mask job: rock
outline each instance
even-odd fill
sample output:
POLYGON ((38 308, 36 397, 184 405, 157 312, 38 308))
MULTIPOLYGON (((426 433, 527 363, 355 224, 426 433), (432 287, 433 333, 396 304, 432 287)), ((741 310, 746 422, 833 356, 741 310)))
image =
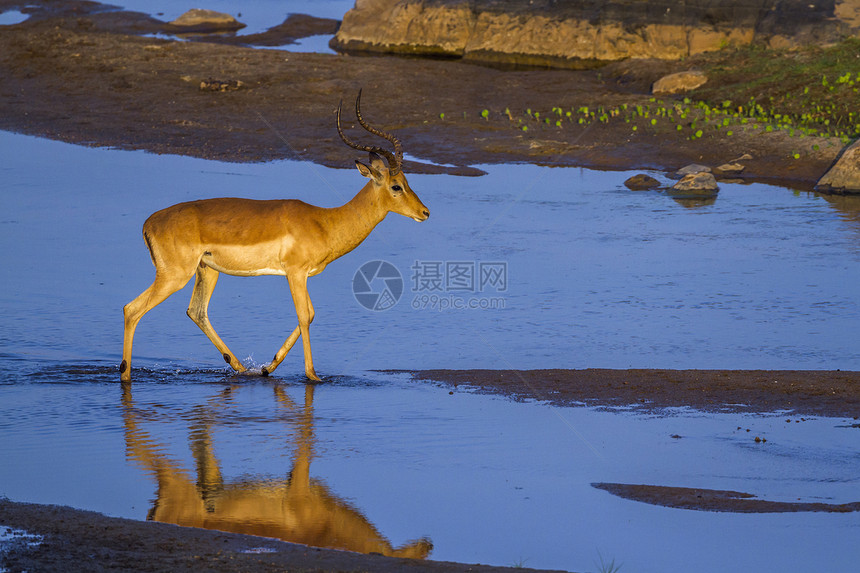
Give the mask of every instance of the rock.
POLYGON ((745 167, 744 165, 736 162, 732 162, 721 165, 714 170, 723 175, 735 175, 739 174, 744 171, 745 167))
POLYGON ((676 179, 680 179, 688 175, 702 173, 711 173, 711 169, 710 167, 698 164, 690 164, 676 171, 672 176, 672 177, 676 179))
POLYGON ((815 187, 815 191, 838 194, 860 194, 860 139, 844 150, 838 160, 818 182, 815 187))
POLYGON ((681 180, 672 187, 672 190, 687 195, 715 195, 718 191, 718 186, 715 178, 711 172, 699 172, 685 175, 681 180))
POLYGON ((170 30, 179 33, 205 33, 232 32, 245 27, 245 24, 239 22, 231 15, 210 10, 200 9, 191 9, 183 14, 178 18, 169 23, 166 27, 170 30))
POLYGON ((672 94, 685 92, 693 90, 705 84, 708 80, 707 76, 702 71, 685 71, 667 75, 659 79, 652 85, 652 94, 672 94))
POLYGON ((632 190, 647 190, 660 187, 660 182, 656 179, 646 174, 638 174, 631 177, 624 182, 625 186, 632 190))
POLYGON ((668 0, 658 3, 641 0, 597 0, 586 2, 561 2, 556 0, 356 0, 355 7, 344 15, 342 25, 330 45, 339 51, 368 51, 451 56, 480 61, 579 68, 632 58, 654 58, 677 60, 704 52, 758 43, 775 45, 796 46, 833 42, 847 35, 860 35, 851 7, 856 7, 860 0, 756 0, 668 0))

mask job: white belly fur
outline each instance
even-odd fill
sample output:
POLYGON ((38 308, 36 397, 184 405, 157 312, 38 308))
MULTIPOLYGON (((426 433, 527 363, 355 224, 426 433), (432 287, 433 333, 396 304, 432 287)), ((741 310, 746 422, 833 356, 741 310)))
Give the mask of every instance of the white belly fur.
POLYGON ((201 262, 217 271, 236 276, 287 275, 280 258, 282 243, 280 241, 267 244, 265 243, 251 246, 231 245, 222 245, 214 246, 206 250, 201 258, 201 262))

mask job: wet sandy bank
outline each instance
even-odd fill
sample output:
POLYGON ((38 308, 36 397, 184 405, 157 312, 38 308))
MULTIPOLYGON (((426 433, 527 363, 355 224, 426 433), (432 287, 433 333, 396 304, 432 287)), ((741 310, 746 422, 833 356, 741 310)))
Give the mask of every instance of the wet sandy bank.
POLYGON ((794 414, 857 418, 860 414, 860 372, 832 371, 728 370, 598 369, 569 370, 561 369, 529 370, 445 370, 418 370, 412 373, 416 380, 440 382, 454 386, 463 385, 520 399, 539 400, 565 406, 583 404, 590 406, 622 407, 633 406, 645 408, 687 407, 708 411, 768 412, 784 411, 794 414))
POLYGON ((231 572, 334 571, 365 571, 386 572, 405 571, 450 573, 471 571, 482 573, 509 571, 513 568, 402 559, 310 547, 267 538, 108 517, 92 512, 65 507, 20 503, 0 499, 0 525, 43 537, 37 546, 26 547, 26 542, 6 546, 6 554, 0 553, 0 563, 11 573, 23 571, 55 572, 80 571, 207 571, 231 572))
POLYGON ((455 61, 393 57, 362 57, 302 53, 144 36, 153 25, 150 19, 82 4, 74 10, 43 13, 20 24, 4 27, 0 42, 0 128, 75 143, 242 162, 299 159, 334 167, 351 167, 355 154, 338 139, 334 126, 334 111, 341 97, 350 105, 359 88, 364 88, 364 116, 401 137, 407 154, 427 161, 405 163, 406 172, 445 172, 469 175, 482 173, 472 165, 519 162, 612 169, 654 169, 672 171, 694 162, 716 167, 748 153, 750 157, 740 178, 780 182, 808 191, 833 163, 843 146, 836 138, 807 137, 800 143, 783 132, 768 133, 764 129, 736 130, 733 135, 714 130, 693 140, 673 123, 652 121, 644 116, 630 122, 621 117, 583 124, 573 121, 547 122, 551 110, 606 109, 646 109, 653 104, 649 86, 664 74, 696 64, 692 62, 630 61, 590 71, 504 70, 455 61))

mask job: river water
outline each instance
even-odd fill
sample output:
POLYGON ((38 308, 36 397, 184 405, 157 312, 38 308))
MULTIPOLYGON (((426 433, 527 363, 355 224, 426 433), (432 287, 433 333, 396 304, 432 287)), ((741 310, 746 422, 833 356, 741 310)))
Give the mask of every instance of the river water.
MULTIPOLYGON (((146 315, 136 333, 132 388, 117 385, 124 305, 150 284, 154 272, 139 230, 149 213, 176 202, 206 197, 299 198, 325 207, 345 203, 365 182, 355 169, 334 170, 297 162, 235 164, 78 146, 0 132, 3 211, 0 215, 0 308, 0 494, 17 501, 64 504, 119 516, 226 528, 239 521, 259 532, 313 530, 295 516, 313 500, 319 524, 336 514, 394 547, 425 536, 434 543, 431 559, 586 570, 613 559, 628 571, 853 570, 860 555, 858 513, 739 514, 672 509, 617 498, 590 485, 599 481, 744 491, 768 500, 835 503, 857 502, 860 470, 856 420, 800 419, 791 413, 709 414, 680 410, 649 414, 525 403, 413 382, 407 376, 377 373, 375 369, 594 367, 860 369, 860 347, 857 343, 860 227, 858 205, 765 185, 725 184, 712 204, 684 204, 661 192, 631 192, 621 184, 631 173, 516 165, 486 166, 484 178, 410 175, 410 183, 432 212, 425 224, 390 215, 361 246, 308 281, 317 316, 311 330, 315 362, 325 384, 305 387, 300 353, 292 352, 271 379, 231 376, 211 343, 185 315, 190 286, 146 315), (395 275, 362 274, 376 305, 356 296, 358 271, 384 267, 395 275), (269 514, 278 499, 293 513, 269 514)), ((282 277, 239 278, 223 276, 209 306, 213 324, 238 357, 253 368, 265 363, 296 323, 287 285, 282 277)), ((345 148, 344 166, 355 159, 345 148)))

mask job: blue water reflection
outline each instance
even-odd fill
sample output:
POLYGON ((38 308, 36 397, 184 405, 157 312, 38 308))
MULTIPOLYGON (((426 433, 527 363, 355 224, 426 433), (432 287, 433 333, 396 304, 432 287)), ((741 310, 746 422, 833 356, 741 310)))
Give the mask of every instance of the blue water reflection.
MULTIPOLYGON (((649 416, 523 403, 415 383, 398 376, 337 377, 311 390, 300 382, 232 377, 209 371, 145 372, 131 388, 108 382, 113 372, 61 364, 44 373, 34 372, 31 382, 0 386, 0 494, 15 500, 72 505, 117 516, 232 529, 241 526, 266 535, 290 530, 303 478, 314 490, 324 524, 332 512, 344 512, 358 527, 360 541, 381 542, 384 547, 416 546, 410 541, 423 536, 433 541, 432 559, 592 571, 598 552, 641 572, 682 570, 695 561, 697 571, 760 570, 849 570, 857 560, 860 514, 735 514, 669 509, 617 498, 590 486, 593 482, 643 483, 744 491, 768 500, 837 503, 857 502, 856 430, 836 420, 814 419, 787 424, 784 415, 699 414, 680 410, 649 416), (248 506, 277 499, 290 503, 282 513, 273 502, 256 509, 248 506), (767 444, 754 443, 752 435, 766 436, 767 444)), ((305 515, 301 535, 312 535, 312 516, 305 515)))

